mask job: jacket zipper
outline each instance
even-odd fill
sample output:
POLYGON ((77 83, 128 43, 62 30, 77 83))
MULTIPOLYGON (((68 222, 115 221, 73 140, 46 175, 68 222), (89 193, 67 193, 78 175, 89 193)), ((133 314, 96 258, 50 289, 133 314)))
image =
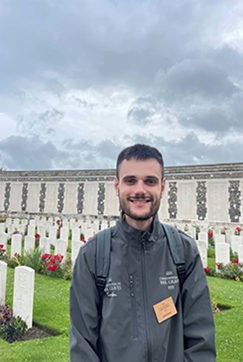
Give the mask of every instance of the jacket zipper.
POLYGON ((137 327, 137 317, 136 302, 135 293, 134 278, 133 274, 131 274, 129 275, 129 279, 130 295, 131 299, 132 317, 132 322, 133 334, 133 338, 137 338, 138 334, 137 327))
POLYGON ((146 260, 145 262, 147 250, 146 249, 146 243, 144 240, 142 244, 143 245, 142 250, 142 272, 143 290, 144 310, 145 328, 145 332, 147 348, 147 360, 148 362, 152 362, 151 334, 150 327, 150 323, 147 310, 148 312, 147 294, 147 290, 146 273, 145 266, 146 260))

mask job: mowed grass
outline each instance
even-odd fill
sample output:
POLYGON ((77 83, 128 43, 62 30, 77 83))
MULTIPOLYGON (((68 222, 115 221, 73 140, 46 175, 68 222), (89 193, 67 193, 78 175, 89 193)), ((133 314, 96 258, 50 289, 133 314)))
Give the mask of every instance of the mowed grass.
MULTIPOLYGON (((69 362, 69 293, 70 281, 48 277, 36 274, 35 280, 34 312, 33 314, 34 322, 47 328, 55 331, 60 335, 45 338, 20 342, 15 342, 10 344, 0 339, 0 361, 7 362, 45 362, 49 361, 56 362, 69 362)), ((211 277, 208 277, 208 280, 212 301, 220 305, 230 307, 230 309, 224 309, 219 313, 215 313, 217 353, 218 355, 217 362, 243 362, 243 283, 211 277)), ((7 304, 12 305, 13 282, 14 270, 8 268, 7 304)))

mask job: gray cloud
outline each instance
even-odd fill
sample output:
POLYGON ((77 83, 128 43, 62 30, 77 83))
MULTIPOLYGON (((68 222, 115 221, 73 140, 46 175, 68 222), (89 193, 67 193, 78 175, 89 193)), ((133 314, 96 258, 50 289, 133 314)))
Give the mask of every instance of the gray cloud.
POLYGON ((188 164, 210 162, 231 162, 243 159, 241 141, 227 141, 227 136, 234 132, 243 137, 241 124, 243 113, 243 87, 242 38, 240 17, 243 7, 241 2, 237 0, 234 4, 217 0, 213 2, 198 0, 176 0, 172 2, 146 1, 75 0, 74 2, 37 0, 33 2, 22 2, 14 0, 2 2, 0 13, 0 66, 1 72, 0 95, 0 119, 10 119, 18 125, 14 136, 0 140, 1 162, 9 168, 94 168, 113 167, 116 155, 123 147, 135 142, 146 142, 162 148, 170 164, 188 164), (201 141, 206 131, 219 145, 209 146, 201 141), (170 142, 166 136, 170 123, 175 135, 170 142))
POLYGON ((52 143, 48 142, 43 142, 37 137, 30 137, 28 138, 20 136, 12 136, 0 142, 1 157, 2 165, 8 169, 23 170, 29 170, 33 169, 33 164, 35 168, 40 170, 53 168, 53 167, 58 160, 63 158, 67 155, 62 151, 58 151, 52 143))

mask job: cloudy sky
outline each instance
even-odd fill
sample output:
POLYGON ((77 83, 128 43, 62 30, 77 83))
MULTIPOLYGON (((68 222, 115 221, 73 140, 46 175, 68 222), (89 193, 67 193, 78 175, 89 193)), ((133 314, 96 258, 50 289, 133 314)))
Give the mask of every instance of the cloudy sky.
POLYGON ((114 168, 117 154, 121 149, 134 143, 148 143, 159 148, 163 154, 167 166, 182 165, 243 162, 243 0, 68 0, 0 0, 0 167, 11 170, 71 169, 114 168))

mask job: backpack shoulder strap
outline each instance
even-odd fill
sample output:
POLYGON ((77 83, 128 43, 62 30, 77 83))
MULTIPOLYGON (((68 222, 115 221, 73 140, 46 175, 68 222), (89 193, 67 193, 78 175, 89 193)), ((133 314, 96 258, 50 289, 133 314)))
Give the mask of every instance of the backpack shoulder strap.
POLYGON ((173 261, 176 266, 180 284, 180 287, 182 287, 185 279, 185 260, 183 243, 181 239, 180 235, 177 229, 176 228, 166 224, 162 224, 166 235, 169 248, 173 261))
POLYGON ((110 264, 111 239, 111 228, 107 228, 98 232, 96 235, 96 283, 99 293, 100 297, 102 297, 106 282, 107 277, 108 275, 110 264))

